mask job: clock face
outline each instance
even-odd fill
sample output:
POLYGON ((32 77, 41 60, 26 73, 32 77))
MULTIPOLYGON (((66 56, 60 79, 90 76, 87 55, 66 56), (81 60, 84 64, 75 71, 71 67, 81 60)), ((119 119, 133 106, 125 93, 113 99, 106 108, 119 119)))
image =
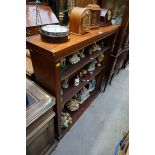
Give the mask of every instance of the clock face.
POLYGON ((84 31, 88 31, 90 29, 91 21, 91 15, 89 11, 85 11, 82 16, 81 25, 81 29, 84 31))
POLYGON ((110 9, 108 12, 108 21, 110 21, 112 17, 112 13, 110 9))
POLYGON ((97 12, 96 12, 92 14, 93 18, 92 16, 92 25, 95 25, 99 23, 97 23, 99 20, 100 14, 97 12))

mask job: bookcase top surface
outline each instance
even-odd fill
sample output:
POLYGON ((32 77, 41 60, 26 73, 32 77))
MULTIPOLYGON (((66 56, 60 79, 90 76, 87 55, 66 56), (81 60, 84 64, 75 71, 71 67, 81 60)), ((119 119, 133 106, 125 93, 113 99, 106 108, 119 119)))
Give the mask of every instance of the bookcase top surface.
POLYGON ((48 43, 41 40, 41 36, 39 35, 30 36, 26 38, 27 44, 28 46, 32 47, 32 46, 36 48, 36 47, 44 50, 41 50, 41 51, 46 53, 47 54, 53 55, 53 57, 61 57, 61 55, 64 55, 67 54, 69 49, 73 49, 73 50, 81 48, 90 44, 105 37, 110 35, 114 33, 119 29, 120 25, 110 25, 112 26, 101 27, 97 29, 91 29, 90 32, 80 35, 70 34, 70 38, 68 42, 62 43, 48 43), (62 53, 63 51, 63 54, 62 53))

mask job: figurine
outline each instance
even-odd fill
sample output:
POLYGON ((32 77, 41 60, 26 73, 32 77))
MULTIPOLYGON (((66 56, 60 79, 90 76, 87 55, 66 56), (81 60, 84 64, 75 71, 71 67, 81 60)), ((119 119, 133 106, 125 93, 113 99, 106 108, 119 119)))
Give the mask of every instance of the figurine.
POLYGON ((65 68, 66 58, 61 59, 61 63, 60 61, 61 65, 61 68, 65 68))
POLYGON ((61 116, 61 126, 62 128, 66 128, 69 127, 70 124, 72 124, 72 118, 71 118, 69 113, 63 113, 62 111, 61 116))
POLYGON ((77 75, 77 79, 76 77, 74 81, 74 86, 78 86, 80 81, 79 75, 77 75))
POLYGON ((71 111, 75 111, 79 109, 79 103, 76 99, 72 99, 68 101, 67 104, 67 108, 71 111))
POLYGON ((97 43, 96 45, 96 41, 94 45, 94 50, 96 51, 100 51, 101 49, 101 48, 97 43))
POLYGON ((89 53, 91 56, 92 52, 92 48, 89 49, 89 53))
POLYGON ((68 67, 66 63, 66 58, 63 58, 63 60, 62 58, 60 62, 61 66, 61 72, 63 73, 67 68, 68 67))
POLYGON ((79 58, 77 53, 75 53, 69 58, 69 62, 72 64, 75 64, 80 61, 80 56, 79 58))
POLYGON ((63 89, 61 89, 61 95, 63 95, 63 89))
POLYGON ((101 62, 102 62, 104 58, 104 54, 101 54, 101 55, 97 57, 97 66, 101 67, 99 66, 101 66, 101 62))
POLYGON ((99 51, 101 50, 101 48, 97 43, 96 45, 96 50, 99 51))
POLYGON ((68 88, 69 86, 68 82, 69 82, 67 78, 66 79, 62 81, 62 88, 68 88))
POLYGON ((89 91, 86 87, 82 87, 84 88, 80 91, 81 92, 77 94, 77 99, 81 105, 89 96, 90 96, 89 91))
POLYGON ((93 46, 92 44, 91 51, 89 53, 95 52, 96 51, 100 51, 101 49, 101 47, 97 44, 95 42, 93 46))
POLYGON ((92 46, 92 51, 95 52, 97 50, 96 43, 92 46))
POLYGON ((84 69, 84 71, 83 69, 81 73, 80 71, 80 77, 81 81, 89 81, 89 75, 90 75, 87 70, 84 69))
POLYGON ((88 71, 91 72, 95 70, 95 65, 97 62, 95 58, 89 65, 88 67, 88 71))
POLYGON ((82 49, 82 50, 78 52, 79 56, 82 58, 86 57, 85 56, 84 53, 84 49, 82 49))
POLYGON ((94 78, 93 80, 89 82, 89 90, 88 88, 89 92, 90 92, 94 90, 96 86, 96 80, 94 78))

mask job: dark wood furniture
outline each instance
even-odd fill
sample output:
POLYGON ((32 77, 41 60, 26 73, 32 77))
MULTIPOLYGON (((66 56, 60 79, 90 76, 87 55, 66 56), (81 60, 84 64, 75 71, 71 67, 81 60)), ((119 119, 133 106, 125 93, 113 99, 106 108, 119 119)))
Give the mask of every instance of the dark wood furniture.
POLYGON ((40 88, 34 83, 31 81, 27 79, 26 84, 26 92, 27 96, 26 109, 26 154, 29 155, 35 155, 50 154, 51 151, 55 148, 57 143, 55 139, 54 130, 54 118, 55 114, 52 108, 54 108, 53 107, 55 103, 55 98, 51 96, 50 96, 40 88))
POLYGON ((27 46, 30 50, 31 57, 35 75, 35 81, 42 87, 56 98, 56 105, 54 106, 54 110, 56 114, 55 119, 55 132, 58 139, 62 138, 65 134, 79 118, 101 91, 101 84, 106 82, 101 80, 106 76, 105 74, 107 71, 107 66, 111 52, 112 52, 116 38, 119 27, 118 25, 111 25, 113 26, 104 27, 96 29, 90 30, 90 32, 79 36, 72 34, 70 36, 70 40, 65 43, 57 44, 47 43, 42 41, 40 35, 36 35, 27 37, 27 46), (81 82, 76 88, 71 82, 69 88, 65 90, 61 97, 61 81, 68 77, 71 80, 74 76, 78 74, 81 69, 87 65, 94 59, 98 57, 103 52, 105 56, 101 67, 96 67, 96 68, 92 75, 90 75, 89 80, 96 79, 96 87, 94 91, 92 91, 90 96, 80 107, 77 111, 71 112, 71 116, 73 120, 73 122, 68 128, 64 129, 61 128, 61 111, 68 111, 65 107, 66 102, 70 99, 85 86, 88 84, 88 81, 81 82), (71 65, 61 74, 60 62, 62 58, 65 58, 76 52, 76 51, 85 47, 86 52, 95 42, 100 43, 103 41, 104 45, 101 51, 97 51, 90 55, 89 54, 79 62, 73 65, 71 65))
POLYGON ((122 68, 126 68, 125 67, 129 62, 129 2, 127 2, 126 7, 123 18, 121 23, 121 27, 120 27, 116 41, 114 49, 111 54, 108 66, 107 74, 108 78, 106 85, 109 84, 111 84, 111 82, 114 76, 117 75, 122 68))
POLYGON ((32 4, 34 5, 26 5, 26 36, 30 36, 34 35, 39 34, 39 27, 42 25, 50 24, 54 24, 59 23, 58 19, 57 18, 50 7, 51 6, 45 5, 41 5, 43 4, 38 5, 41 19, 41 21, 39 17, 39 22, 38 20, 36 24, 36 5, 32 4))
MULTIPOLYGON (((38 23, 38 25, 36 25, 36 4, 29 0, 25 2, 27 2, 26 9, 26 36, 30 36, 34 35, 39 34, 39 27, 43 25, 50 24, 54 24, 59 23, 59 22, 57 18, 50 7, 47 4, 46 6, 45 0, 41 1, 41 5, 40 3, 39 6, 40 14, 42 18, 42 23, 38 23)), ((34 73, 31 58, 30 53, 28 49, 26 49, 26 74, 29 79, 34 80, 34 73)))

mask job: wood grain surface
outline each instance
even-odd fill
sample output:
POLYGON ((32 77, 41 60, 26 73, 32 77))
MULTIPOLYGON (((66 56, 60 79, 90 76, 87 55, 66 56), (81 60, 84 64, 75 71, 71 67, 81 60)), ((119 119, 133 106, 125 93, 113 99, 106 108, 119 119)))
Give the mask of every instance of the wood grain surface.
POLYGON ((54 58, 59 59, 66 56, 72 54, 70 53, 74 53, 74 50, 80 49, 89 45, 97 41, 110 35, 118 30, 120 26, 118 25, 113 25, 105 27, 101 27, 98 29, 89 30, 91 31, 80 36, 78 35, 70 34, 70 39, 68 42, 59 44, 56 44, 44 42, 41 40, 41 36, 40 35, 36 35, 28 37, 27 38, 27 44, 29 47, 33 47, 35 46, 40 49, 38 52, 42 52, 40 53, 43 54, 50 56, 49 58, 54 58), (42 48, 44 50, 41 50, 42 48))
MULTIPOLYGON (((58 23, 59 22, 57 18, 50 7, 51 6, 43 5, 39 5, 39 9, 42 22, 42 24, 39 21, 38 26, 41 25, 55 23, 58 23)), ((34 5, 26 5, 26 27, 30 27, 37 26, 36 23, 36 6, 34 5)))

